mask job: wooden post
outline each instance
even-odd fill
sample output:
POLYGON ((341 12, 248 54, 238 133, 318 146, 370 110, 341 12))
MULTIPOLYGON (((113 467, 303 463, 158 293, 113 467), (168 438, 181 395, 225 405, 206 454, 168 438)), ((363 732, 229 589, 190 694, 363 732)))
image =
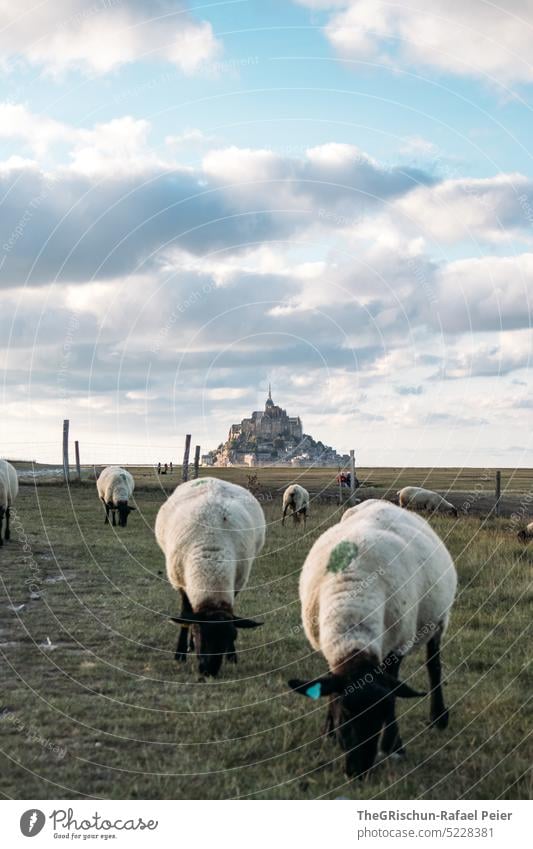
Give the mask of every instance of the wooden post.
POLYGON ((63 471, 64 479, 65 483, 69 484, 69 464, 68 447, 69 425, 69 420, 67 419, 63 421, 63 471))
POLYGON ((497 470, 496 473, 495 501, 495 513, 496 517, 500 517, 500 510, 501 488, 501 471, 497 470))
POLYGON ((198 444, 195 448, 194 465, 194 479, 198 478, 199 474, 200 454, 201 448, 198 444))
POLYGON ((350 449, 350 482, 351 498, 355 492, 355 479, 356 481, 355 472, 355 454, 354 449, 350 449))
POLYGON ((182 472, 182 481, 185 482, 188 480, 189 464, 189 458, 191 439, 191 435, 187 433, 185 441, 185 446, 183 459, 182 472))
POLYGON ((81 483, 81 471, 80 458, 79 445, 79 441, 75 440, 75 455, 77 474, 78 479, 81 483))

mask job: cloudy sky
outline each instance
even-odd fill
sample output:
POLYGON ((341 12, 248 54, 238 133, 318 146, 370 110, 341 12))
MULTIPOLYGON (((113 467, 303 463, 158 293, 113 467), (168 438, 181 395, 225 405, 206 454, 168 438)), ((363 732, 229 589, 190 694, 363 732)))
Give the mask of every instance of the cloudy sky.
POLYGON ((304 430, 344 451, 354 447, 361 465, 420 465, 531 466, 533 242, 533 57, 533 4, 528 0, 507 0, 498 6, 483 0, 381 3, 377 0, 247 0, 190 4, 174 0, 22 0, 0 3, 0 265, 3 402, 1 455, 58 461, 62 419, 68 416, 86 462, 178 460, 186 431, 207 450, 225 439, 229 425, 263 405, 269 380, 275 401, 303 418, 304 430))

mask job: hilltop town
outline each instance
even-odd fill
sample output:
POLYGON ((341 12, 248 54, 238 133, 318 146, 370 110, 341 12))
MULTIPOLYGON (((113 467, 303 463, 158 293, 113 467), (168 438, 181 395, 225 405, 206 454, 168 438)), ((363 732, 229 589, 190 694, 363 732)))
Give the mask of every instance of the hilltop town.
POLYGON ((273 402, 270 384, 264 410, 252 412, 251 416, 231 425, 227 440, 202 458, 205 465, 223 466, 238 465, 258 466, 263 465, 327 466, 344 465, 349 461, 349 456, 340 454, 333 448, 303 432, 303 425, 300 416, 289 416, 285 409, 273 402))

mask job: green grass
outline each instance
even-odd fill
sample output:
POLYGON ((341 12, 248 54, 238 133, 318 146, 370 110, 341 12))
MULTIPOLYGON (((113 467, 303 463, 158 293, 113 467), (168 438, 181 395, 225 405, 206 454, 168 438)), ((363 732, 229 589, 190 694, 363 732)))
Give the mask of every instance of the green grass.
MULTIPOLYGON (((17 503, 18 517, 11 542, 0 550, 0 572, 4 597, 0 611, 0 646, 3 653, 0 793, 13 798, 317 798, 525 798, 531 795, 528 699, 532 690, 527 670, 531 633, 531 573, 533 549, 518 545, 506 520, 440 517, 430 520, 455 557, 460 577, 460 591, 444 650, 447 700, 451 709, 451 727, 443 733, 427 729, 428 698, 401 704, 400 724, 409 755, 404 762, 379 765, 367 783, 346 783, 339 749, 319 737, 325 706, 288 692, 286 679, 325 672, 324 659, 312 653, 301 630, 297 586, 300 568, 312 542, 339 517, 336 505, 316 505, 306 531, 279 526, 280 501, 264 505, 269 523, 266 547, 236 608, 244 615, 264 619, 265 627, 239 635, 239 666, 225 666, 217 682, 199 683, 195 662, 177 666, 172 658, 178 633, 166 615, 178 609, 177 597, 166 582, 162 557, 151 530, 164 494, 153 486, 140 491, 127 530, 107 528, 93 487, 72 487, 70 501, 64 487, 23 487, 17 503), (42 598, 30 600, 27 580, 34 580, 42 598), (8 609, 9 604, 26 604, 19 614, 8 609), (56 649, 44 648, 48 637, 56 649), (62 574, 68 580, 49 582, 62 574)), ((406 660, 404 673, 415 687, 426 688, 422 653, 406 660)))

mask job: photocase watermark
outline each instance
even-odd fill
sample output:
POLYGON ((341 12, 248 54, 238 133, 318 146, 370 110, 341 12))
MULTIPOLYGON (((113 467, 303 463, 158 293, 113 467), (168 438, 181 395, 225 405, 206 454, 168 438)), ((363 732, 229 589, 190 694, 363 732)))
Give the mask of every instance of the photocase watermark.
POLYGON ((171 331, 176 324, 180 316, 193 306, 204 299, 216 286, 215 281, 211 281, 190 293, 186 299, 177 303, 167 318, 164 325, 160 328, 155 341, 150 350, 151 354, 158 354, 166 341, 171 331))
POLYGON ((50 192, 50 184, 46 182, 41 192, 33 197, 29 202, 19 220, 2 246, 4 254, 3 262, 5 258, 13 249, 23 236, 28 225, 50 192))
POLYGON ((75 335, 78 331, 80 326, 80 320, 78 312, 72 312, 69 317, 66 333, 64 338, 60 365, 56 377, 56 381, 60 391, 61 398, 65 403, 69 398, 69 393, 67 389, 67 379, 70 368, 70 364, 75 335))
POLYGON ((42 584, 44 577, 41 568, 35 559, 32 550, 28 537, 21 519, 18 512, 15 507, 11 507, 11 526, 22 549, 23 555, 24 566, 28 573, 24 579, 24 583, 27 587, 30 593, 40 593, 42 584))
POLYGON ((24 735, 27 742, 33 745, 38 745, 47 751, 55 755, 58 760, 62 760, 68 752, 65 747, 57 745, 54 741, 49 738, 44 736, 37 726, 27 723, 16 713, 5 708, 0 715, 0 724, 4 724, 12 726, 17 732, 24 735))
POLYGON ((468 493, 463 502, 459 505, 458 509, 465 513, 467 513, 476 501, 482 496, 485 489, 484 484, 490 482, 492 478, 492 474, 488 469, 484 469, 483 473, 479 481, 475 485, 474 490, 468 493))

